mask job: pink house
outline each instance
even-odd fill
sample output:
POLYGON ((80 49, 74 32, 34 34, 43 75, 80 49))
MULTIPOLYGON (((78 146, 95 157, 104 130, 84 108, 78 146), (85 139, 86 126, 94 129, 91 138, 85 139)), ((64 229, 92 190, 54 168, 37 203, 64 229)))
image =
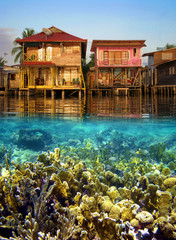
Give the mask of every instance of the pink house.
POLYGON ((88 82, 89 88, 98 87, 98 88, 103 87, 114 87, 119 86, 123 87, 128 85, 132 86, 140 84, 139 76, 142 65, 141 52, 141 48, 145 46, 145 40, 93 40, 91 50, 95 55, 95 67, 92 72, 92 75, 90 71, 90 79, 88 76, 88 82))

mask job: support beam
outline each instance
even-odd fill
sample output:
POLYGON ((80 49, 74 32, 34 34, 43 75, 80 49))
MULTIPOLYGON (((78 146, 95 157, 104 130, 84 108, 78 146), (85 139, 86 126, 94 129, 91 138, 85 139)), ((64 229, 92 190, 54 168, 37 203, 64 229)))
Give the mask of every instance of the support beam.
POLYGON ((66 98, 65 97, 65 92, 66 91, 62 90, 62 99, 66 98))
POLYGON ((79 94, 79 99, 81 99, 81 96, 82 94, 80 89, 79 94))
POLYGON ((55 97, 55 91, 53 90, 51 90, 51 96, 53 100, 55 97))

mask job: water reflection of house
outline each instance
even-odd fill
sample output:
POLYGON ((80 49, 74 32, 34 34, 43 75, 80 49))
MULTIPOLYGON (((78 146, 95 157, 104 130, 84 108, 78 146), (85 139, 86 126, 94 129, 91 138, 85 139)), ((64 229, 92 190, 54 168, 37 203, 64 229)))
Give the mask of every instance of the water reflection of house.
POLYGON ((64 96, 65 91, 69 91, 73 93, 74 91, 78 91, 80 96, 82 90, 85 90, 85 85, 83 76, 81 63, 83 58, 85 58, 86 52, 87 40, 76 37, 65 32, 55 27, 52 27, 48 29, 44 28, 40 33, 16 41, 23 46, 23 62, 21 66, 20 75, 20 84, 19 88, 20 92, 34 92, 34 90, 43 90, 45 94, 48 89, 54 96, 54 92, 62 91, 62 96, 64 96))
POLYGON ((90 93, 96 89, 109 89, 107 88, 123 90, 122 89, 126 91, 131 88, 141 88, 141 69, 142 65, 141 52, 141 48, 145 46, 145 40, 93 40, 92 44, 91 51, 95 53, 95 67, 89 72, 87 76, 87 80, 88 88, 90 93))
POLYGON ((148 56, 148 70, 147 68, 148 74, 148 79, 147 77, 148 84, 153 92, 172 94, 175 94, 176 92, 176 48, 170 48, 172 49, 167 49, 159 51, 147 53, 143 54, 143 58, 144 57, 148 56))

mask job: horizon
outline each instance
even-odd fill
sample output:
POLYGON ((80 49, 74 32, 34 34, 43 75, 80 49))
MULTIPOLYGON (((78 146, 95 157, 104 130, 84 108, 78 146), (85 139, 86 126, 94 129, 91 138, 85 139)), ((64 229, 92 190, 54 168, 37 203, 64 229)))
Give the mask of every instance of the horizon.
MULTIPOLYGON (((41 32, 43 28, 47 28, 54 26, 70 34, 87 40, 87 51, 86 58, 88 59, 90 52, 90 48, 93 40, 97 39, 102 40, 146 40, 146 47, 142 48, 142 54, 149 52, 156 51, 158 47, 164 47, 167 43, 172 44, 176 44, 176 34, 173 30, 176 24, 176 18, 175 13, 176 5, 176 1, 172 0, 168 0, 167 2, 161 2, 158 0, 143 2, 136 0, 132 2, 129 0, 119 1, 121 0, 110 0, 108 3, 104 0, 101 1, 97 0, 95 1, 91 0, 87 3, 77 0, 73 2, 70 0, 64 2, 53 0, 52 4, 47 0, 40 1, 42 0, 26 2, 19 0, 15 1, 11 0, 1 0, 0 49, 0 56, 7 60, 7 65, 12 65, 16 64, 13 62, 14 56, 11 55, 11 51, 14 46, 13 42, 17 37, 21 37, 22 32, 27 28, 32 28, 37 33, 41 32)), ((146 58, 143 58, 143 63, 146 62, 146 58)))

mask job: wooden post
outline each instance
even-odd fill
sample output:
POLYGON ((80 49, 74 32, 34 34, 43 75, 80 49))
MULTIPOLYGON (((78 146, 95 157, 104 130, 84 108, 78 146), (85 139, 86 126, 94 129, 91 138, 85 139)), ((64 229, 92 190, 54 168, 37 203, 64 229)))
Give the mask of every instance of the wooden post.
POLYGON ((53 100, 55 96, 55 91, 53 90, 51 90, 51 96, 53 100))
POLYGON ((79 90, 79 99, 81 99, 81 94, 82 96, 81 90, 79 90))
POLYGON ((112 67, 111 69, 111 74, 110 81, 110 85, 113 86, 114 71, 112 67))
POLYGON ((151 69, 151 85, 153 86, 154 83, 153 82, 154 78, 153 80, 153 74, 154 72, 152 67, 151 69))
POLYGON ((139 81, 139 87, 141 88, 142 77, 141 73, 141 69, 139 69, 139 79, 140 83, 139 81))
POLYGON ((65 97, 65 92, 66 91, 62 90, 62 99, 66 98, 65 97))
POLYGON ((95 73, 95 84, 98 89, 98 68, 96 66, 95 73))
POLYGON ((155 87, 157 84, 157 68, 155 68, 155 87))

